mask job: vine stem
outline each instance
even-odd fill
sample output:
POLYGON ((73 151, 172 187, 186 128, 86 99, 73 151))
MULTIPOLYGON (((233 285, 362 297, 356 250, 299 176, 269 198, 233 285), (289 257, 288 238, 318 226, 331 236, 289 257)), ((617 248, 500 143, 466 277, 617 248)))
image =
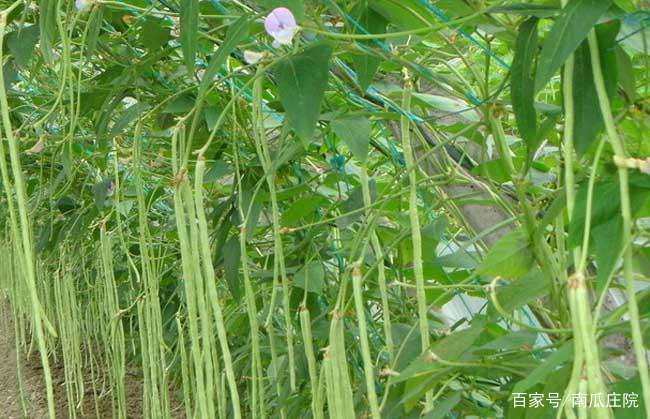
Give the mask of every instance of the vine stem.
MULTIPOLYGON (((640 325, 639 313, 633 277, 632 244, 632 217, 628 179, 628 169, 619 164, 618 172, 620 187, 621 213, 623 221, 623 241, 625 248, 623 259, 623 270, 628 301, 628 311, 630 319, 631 333, 637 364, 642 385, 643 396, 647 417, 650 417, 650 380, 646 355, 646 351, 643 344, 643 336, 640 325)), ((608 139, 616 155, 622 158, 627 157, 623 142, 617 132, 606 89, 600 59, 598 43, 596 33, 592 30, 588 36, 589 48, 595 85, 608 139)))

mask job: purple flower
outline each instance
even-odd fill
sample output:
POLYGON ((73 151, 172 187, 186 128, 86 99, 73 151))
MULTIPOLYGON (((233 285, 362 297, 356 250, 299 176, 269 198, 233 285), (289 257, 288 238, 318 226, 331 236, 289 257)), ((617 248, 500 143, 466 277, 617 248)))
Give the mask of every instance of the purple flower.
POLYGON ((298 29, 296 21, 292 12, 288 8, 280 7, 271 11, 265 19, 264 25, 267 32, 270 35, 274 38, 273 46, 277 48, 281 45, 291 45, 293 37, 294 37, 298 29))

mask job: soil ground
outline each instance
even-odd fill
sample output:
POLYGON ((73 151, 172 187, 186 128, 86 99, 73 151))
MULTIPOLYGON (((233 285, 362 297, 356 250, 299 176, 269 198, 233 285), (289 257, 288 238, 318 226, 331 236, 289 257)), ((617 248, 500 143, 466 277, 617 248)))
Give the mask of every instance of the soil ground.
MULTIPOLYGON (((47 398, 40 357, 35 350, 29 358, 21 352, 16 352, 14 326, 11 312, 4 298, 0 295, 0 419, 39 419, 48 417, 47 398), (23 397, 21 402, 21 394, 18 370, 22 378, 23 397)), ((92 385, 88 382, 86 386, 86 392, 81 408, 77 412, 77 418, 101 418, 113 418, 110 395, 94 397, 92 385)), ((127 371, 125 382, 127 401, 127 412, 128 418, 142 418, 142 375, 132 371, 127 371)), ((52 364, 55 405, 57 418, 63 419, 68 418, 68 405, 64 385, 64 375, 63 366, 58 364, 52 364)), ((184 417, 180 403, 173 403, 177 418, 184 417)), ((97 391, 102 392, 100 387, 97 391)))

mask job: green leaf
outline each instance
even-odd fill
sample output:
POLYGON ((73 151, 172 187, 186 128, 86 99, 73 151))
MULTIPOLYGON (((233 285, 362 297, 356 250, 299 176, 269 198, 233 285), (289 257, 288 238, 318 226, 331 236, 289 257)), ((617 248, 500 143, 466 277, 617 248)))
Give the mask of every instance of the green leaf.
POLYGON ((446 216, 442 215, 433 220, 432 222, 421 228, 422 244, 422 257, 424 262, 435 262, 439 264, 437 256, 437 248, 440 241, 448 226, 448 221, 446 216))
POLYGON ((480 353, 496 351, 507 351, 519 349, 526 346, 532 347, 537 339, 538 334, 535 332, 525 330, 523 331, 515 331, 499 337, 479 347, 474 350, 475 353, 480 352, 480 353))
POLYGON ((357 74, 357 78, 360 86, 363 92, 366 92, 379 68, 381 61, 379 58, 369 54, 365 54, 356 55, 353 62, 353 66, 357 74))
POLYGON ((403 30, 409 30, 427 27, 436 21, 436 17, 420 2, 416 0, 374 0, 368 4, 372 9, 381 15, 387 20, 398 27, 403 30))
POLYGON ((438 384, 444 377, 448 375, 452 368, 446 367, 448 368, 436 368, 425 375, 416 376, 407 380, 403 385, 403 390, 401 399, 397 402, 402 406, 403 413, 399 411, 400 415, 386 415, 386 417, 404 417, 404 413, 409 414, 405 417, 413 419, 421 415, 412 415, 417 413, 419 409, 415 409, 419 404, 420 399, 424 396, 426 392, 438 384))
POLYGON ((329 69, 329 62, 332 50, 328 44, 318 44, 308 48, 301 53, 283 60, 277 64, 277 76, 280 99, 287 115, 288 122, 305 145, 309 144, 313 135, 320 113, 321 104, 328 81, 329 69))
POLYGON ((451 268, 468 269, 475 269, 478 263, 477 254, 473 252, 469 252, 465 249, 461 247, 456 251, 450 254, 444 255, 438 257, 438 261, 442 266, 451 268))
POLYGON ((29 26, 23 26, 7 35, 6 40, 9 50, 14 57, 16 64, 21 67, 27 66, 33 54, 33 53, 40 34, 38 25, 33 25, 29 26))
POLYGON ((52 63, 54 59, 53 50, 53 46, 58 35, 57 24, 57 11, 58 0, 39 0, 38 4, 40 11, 39 17, 40 41, 40 45, 43 56, 46 62, 52 63))
MULTIPOLYGON (((421 93, 412 93, 413 103, 425 107, 430 107, 436 110, 451 114, 455 114, 460 118, 469 122, 477 122, 481 120, 481 118, 477 111, 473 109, 468 103, 460 99, 437 95, 421 93)), ((397 96, 397 92, 393 95, 397 96)), ((401 97, 401 92, 399 94, 401 97)))
POLYGON ((534 61, 537 51, 537 30, 538 18, 532 18, 523 22, 520 26, 515 48, 515 52, 511 72, 511 96, 514 113, 519 131, 527 146, 529 153, 536 142, 537 121, 536 116, 536 111, 534 105, 534 61))
POLYGON ((544 42, 538 63, 535 87, 536 92, 542 89, 586 37, 591 29, 612 4, 612 0, 572 0, 563 10, 544 42))
POLYGON ((529 272, 532 268, 534 259, 530 246, 529 238, 523 230, 519 229, 511 232, 500 239, 490 250, 485 259, 478 268, 478 273, 483 275, 496 276, 513 279, 520 278, 529 272))
POLYGON ((512 180, 501 158, 496 160, 492 160, 486 161, 474 167, 471 171, 474 174, 480 175, 490 179, 495 182, 500 183, 504 183, 512 180))
POLYGON ((285 226, 294 226, 299 225, 301 220, 307 220, 311 221, 317 214, 318 209, 328 204, 328 202, 326 198, 320 195, 314 194, 309 194, 295 201, 288 209, 283 212, 281 220, 281 224, 285 226))
POLYGON ((228 174, 233 172, 233 168, 229 164, 222 160, 217 160, 210 164, 208 169, 206 172, 203 180, 204 184, 214 182, 220 179, 224 176, 228 174))
POLYGON ((512 393, 518 393, 525 392, 532 387, 544 381, 549 374, 555 370, 559 366, 565 363, 571 359, 573 355, 573 345, 571 341, 563 345, 557 350, 550 355, 536 368, 525 378, 516 383, 512 393))
POLYGON ((143 22, 139 34, 139 42, 149 50, 157 50, 166 44, 171 38, 171 28, 169 27, 164 19, 157 18, 148 16, 143 22))
MULTIPOLYGON (((612 219, 616 214, 620 212, 620 190, 617 180, 613 179, 608 179, 604 181, 596 182, 594 186, 591 213, 591 225, 592 229, 598 225, 612 219), (599 199, 602 197, 606 197, 606 199, 599 199)), ((569 228, 568 245, 572 248, 582 243, 584 229, 585 227, 588 190, 588 185, 585 181, 580 187, 576 194, 575 205, 569 228)))
MULTIPOLYGON (((435 342, 430 351, 436 356, 447 361, 457 361, 469 350, 483 332, 485 325, 484 319, 475 319, 470 327, 453 333, 435 342)), ((397 376, 391 378, 389 382, 393 384, 405 381, 411 378, 429 374, 443 367, 442 364, 430 358, 429 354, 424 354, 413 361, 397 376)))
MULTIPOLYGON (((596 139, 599 133, 603 129, 604 125, 594 81, 588 42, 584 41, 574 54, 573 91, 574 111, 575 116, 574 143, 575 149, 578 155, 582 155, 596 139)), ((616 92, 617 76, 616 37, 619 31, 620 25, 619 21, 611 21, 596 26, 596 31, 599 47, 600 62, 602 67, 607 91, 611 99, 616 92)))
POLYGON ((456 331, 446 336, 432 345, 431 351, 436 355, 444 360, 451 361, 455 361, 461 359, 462 355, 471 349, 485 328, 486 322, 484 317, 477 317, 472 322, 470 327, 462 330, 456 331))
POLYGON ((592 227, 591 232, 592 244, 595 251, 595 261, 598 268, 598 272, 596 282, 596 290, 603 290, 607 280, 614 270, 623 250, 623 222, 620 214, 617 214, 606 222, 592 227))
POLYGON ((177 97, 171 101, 163 108, 162 113, 180 114, 184 114, 194 107, 195 101, 194 97, 189 94, 184 94, 177 97))
POLYGON ((207 126, 208 130, 212 131, 216 125, 218 120, 221 113, 219 108, 215 106, 212 106, 205 108, 203 112, 205 121, 207 126))
POLYGON ((209 87, 213 84, 213 80, 219 70, 235 47, 247 37, 249 33, 250 21, 247 16, 242 16, 230 25, 223 43, 219 47, 210 60, 207 68, 199 86, 199 92, 198 97, 202 99, 209 87))
POLYGON ((199 0, 180 0, 180 42, 187 69, 189 73, 193 73, 195 65, 199 23, 199 0))
POLYGON ((104 12, 104 7, 95 7, 92 11, 88 19, 88 33, 86 39, 86 44, 85 48, 84 53, 87 57, 91 57, 95 51, 101 30, 104 12))
POLYGON ((453 391, 451 394, 443 398, 435 403, 433 408, 428 414, 424 416, 424 419, 444 419, 461 400, 462 392, 460 391, 453 391))
MULTIPOLYGON (((616 266, 624 245, 622 235, 622 221, 620 213, 620 187, 617 179, 611 178, 596 183, 594 187, 591 208, 591 236, 590 247, 594 254, 598 269, 597 285, 601 287, 616 266)), ((588 186, 586 182, 581 185, 576 195, 576 202, 569 230, 568 243, 570 248, 580 245, 583 239, 586 217, 587 198, 588 186)), ((632 215, 637 217, 642 216, 648 202, 650 183, 648 176, 637 172, 630 175, 630 194, 632 215)))
POLYGON ((236 298, 240 298, 242 294, 239 278, 239 269, 241 262, 241 250, 238 236, 233 236, 227 240, 223 246, 224 270, 226 282, 231 293, 236 298))
POLYGON ((369 118, 362 116, 354 116, 352 117, 345 117, 334 120, 331 124, 333 130, 337 136, 341 138, 353 154, 355 158, 362 162, 366 161, 369 149, 369 144, 371 132, 371 124, 369 118))
POLYGON ((317 261, 313 261, 308 263, 297 272, 294 277, 293 285, 312 293, 321 294, 325 286, 325 272, 322 263, 317 261))
POLYGON ((635 4, 634 0, 614 0, 615 5, 619 7, 624 11, 628 13, 633 13, 637 11, 638 10, 636 5, 635 4))
POLYGON ((507 285, 498 287, 496 291, 496 297, 502 309, 509 313, 518 308, 536 299, 544 296, 548 293, 550 285, 550 281, 543 275, 539 269, 532 269, 529 273, 507 285))
POLYGON ((619 80, 619 82, 624 92, 629 103, 634 103, 636 96, 636 84, 634 72, 634 67, 630 57, 624 49, 617 45, 616 49, 617 65, 619 80))
POLYGON ((539 147, 548 136, 552 132, 556 132, 555 128, 557 121, 557 116, 553 115, 548 115, 540 124, 538 128, 535 136, 527 145, 527 157, 526 164, 529 168, 533 162, 533 158, 539 147))
POLYGON ((614 417, 617 419, 637 419, 644 416, 645 406, 643 396, 643 387, 639 375, 636 376, 628 380, 619 381, 612 385, 611 392, 619 393, 621 396, 625 395, 636 394, 637 398, 637 407, 623 407, 622 400, 620 406, 613 409, 614 411, 614 417))
MULTIPOLYGON (((371 83, 381 63, 381 59, 370 54, 364 54, 356 55, 353 61, 353 65, 356 72, 358 81, 361 89, 365 92, 371 83)), ((357 20, 362 30, 355 25, 354 28, 357 33, 361 33, 376 34, 385 32, 388 21, 381 15, 370 8, 364 8, 357 20)), ((359 44, 370 47, 376 44, 371 41, 363 41, 359 44)))
POLYGON ((142 102, 138 102, 130 106, 115 123, 112 128, 110 134, 111 138, 122 133, 128 126, 132 122, 145 110, 148 109, 148 104, 142 102))
POLYGON ((650 278, 650 247, 645 247, 641 248, 636 248, 633 257, 633 261, 634 271, 646 277, 650 278))

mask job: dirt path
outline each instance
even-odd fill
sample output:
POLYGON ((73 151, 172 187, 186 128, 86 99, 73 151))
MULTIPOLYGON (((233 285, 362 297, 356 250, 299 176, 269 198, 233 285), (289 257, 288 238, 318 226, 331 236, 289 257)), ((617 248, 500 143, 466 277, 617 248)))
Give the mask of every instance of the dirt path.
POLYGON ((39 362, 38 367, 34 367, 34 362, 26 362, 22 355, 17 358, 14 337, 14 327, 11 313, 4 300, 0 296, 0 417, 8 419, 19 419, 24 417, 18 378, 18 358, 21 366, 27 418, 47 418, 47 403, 44 399, 46 393, 39 362))
MULTIPOLYGON (((17 354, 14 341, 15 334, 12 314, 4 297, 0 294, 0 419, 48 419, 47 398, 40 357, 36 351, 28 358, 22 353, 17 354), (21 372, 25 409, 23 414, 23 401, 21 401, 18 366, 21 372)), ((77 410, 77 418, 84 419, 98 418, 102 419, 113 417, 110 397, 94 397, 92 385, 88 379, 91 372, 87 372, 85 391, 81 411, 77 410)), ((137 371, 127 370, 125 385, 127 400, 126 412, 129 419, 142 418, 142 375, 137 371)), ((51 367, 54 389, 55 409, 57 418, 64 419, 68 417, 68 403, 65 392, 63 366, 52 363, 51 367)), ((184 412, 180 400, 174 396, 175 392, 170 388, 169 398, 172 404, 172 417, 180 419, 184 419, 184 412)))
MULTIPOLYGON (((44 381, 40 357, 36 351, 29 357, 22 353, 17 354, 14 341, 15 331, 11 312, 6 301, 0 297, 0 419, 48 419, 48 408, 46 388, 44 381), (18 366, 21 372, 24 401, 21 401, 18 366), (23 402, 25 411, 23 414, 23 402)), ((77 409, 77 418, 112 418, 112 409, 110 397, 100 397, 96 400, 94 396, 91 383, 87 381, 84 399, 81 409, 77 409)), ((50 367, 53 381, 56 418, 64 419, 68 417, 68 402, 65 391, 63 366, 52 362, 50 367)), ((142 416, 141 396, 142 392, 142 381, 136 374, 130 373, 126 376, 127 402, 127 413, 129 418, 138 418, 142 416)))

